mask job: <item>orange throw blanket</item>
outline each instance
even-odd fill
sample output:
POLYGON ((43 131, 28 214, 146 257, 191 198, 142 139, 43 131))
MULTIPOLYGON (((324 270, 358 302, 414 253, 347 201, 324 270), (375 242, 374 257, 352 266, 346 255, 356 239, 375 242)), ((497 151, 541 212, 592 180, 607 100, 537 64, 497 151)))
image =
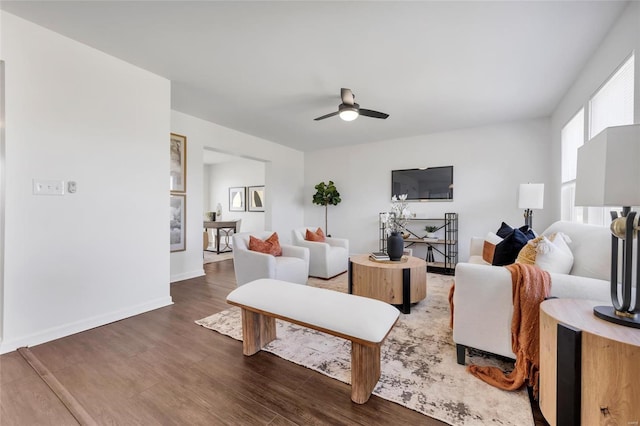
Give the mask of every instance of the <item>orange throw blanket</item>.
POLYGON ((539 305, 550 294, 551 284, 549 273, 533 265, 514 263, 505 267, 512 273, 513 317, 511 326, 512 340, 512 350, 516 356, 515 369, 510 373, 505 373, 500 369, 496 367, 469 365, 467 370, 480 379, 496 387, 506 390, 517 390, 527 381, 528 385, 533 387, 534 397, 538 394, 539 362, 539 305))

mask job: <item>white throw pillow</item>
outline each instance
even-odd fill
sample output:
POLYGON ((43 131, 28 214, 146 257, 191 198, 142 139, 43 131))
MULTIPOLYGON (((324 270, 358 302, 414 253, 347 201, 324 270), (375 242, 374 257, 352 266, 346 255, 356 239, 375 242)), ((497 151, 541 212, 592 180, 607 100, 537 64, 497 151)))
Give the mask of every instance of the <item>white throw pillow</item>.
POLYGON ((574 258, 566 240, 569 238, 562 233, 557 233, 553 241, 549 240, 546 236, 538 242, 537 249, 537 253, 535 263, 540 268, 549 272, 565 274, 569 274, 573 265, 574 258))

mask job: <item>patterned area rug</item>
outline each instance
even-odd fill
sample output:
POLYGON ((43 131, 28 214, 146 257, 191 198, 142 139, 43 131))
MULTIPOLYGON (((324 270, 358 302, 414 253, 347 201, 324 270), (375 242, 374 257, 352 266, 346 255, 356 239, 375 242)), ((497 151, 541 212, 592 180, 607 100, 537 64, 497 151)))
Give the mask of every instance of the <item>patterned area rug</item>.
MULTIPOLYGON (((503 425, 525 426, 534 424, 527 391, 508 392, 492 387, 466 372, 465 367, 456 364, 456 353, 449 324, 449 310, 447 296, 453 277, 428 273, 427 298, 412 307, 410 315, 400 314, 400 319, 387 338, 381 350, 381 379, 372 393, 376 395, 452 425, 503 425)), ((263 350, 346 383, 350 383, 350 342, 339 338, 282 321, 277 320, 277 339, 266 346, 263 350)), ((195 322, 198 324, 238 340, 242 340, 240 309, 235 307, 195 322)), ((309 285, 346 292, 348 277, 344 274, 331 280, 309 279, 309 285)), ((480 365, 495 365, 505 369, 512 369, 514 364, 477 352, 467 357, 467 361, 480 365)))

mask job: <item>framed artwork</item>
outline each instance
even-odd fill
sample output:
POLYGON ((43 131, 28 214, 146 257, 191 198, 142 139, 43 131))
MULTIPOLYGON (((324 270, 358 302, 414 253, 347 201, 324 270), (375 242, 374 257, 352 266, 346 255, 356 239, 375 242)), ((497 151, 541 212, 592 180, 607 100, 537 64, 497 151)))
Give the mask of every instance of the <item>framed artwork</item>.
POLYGON ((245 200, 245 187, 229 187, 229 211, 246 211, 245 200))
POLYGON ((186 195, 174 194, 170 194, 170 252, 186 251, 186 195))
POLYGON ((257 212, 264 212, 264 186, 249 186, 248 188, 247 203, 248 211, 257 212))
POLYGON ((187 140, 186 136, 171 133, 170 138, 170 191, 174 192, 185 193, 186 191, 186 144, 187 140))

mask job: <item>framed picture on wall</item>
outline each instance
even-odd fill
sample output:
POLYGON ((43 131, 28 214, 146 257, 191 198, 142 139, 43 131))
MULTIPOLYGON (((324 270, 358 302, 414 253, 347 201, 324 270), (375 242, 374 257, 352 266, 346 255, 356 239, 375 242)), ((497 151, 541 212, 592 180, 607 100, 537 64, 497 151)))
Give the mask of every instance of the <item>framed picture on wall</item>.
POLYGON ((170 138, 170 191, 174 192, 185 193, 186 189, 186 144, 187 140, 186 136, 171 133, 170 138))
POLYGON ((245 187, 229 187, 229 211, 246 211, 245 200, 245 187))
POLYGON ((170 194, 170 252, 186 251, 186 195, 174 194, 170 194))
POLYGON ((247 203, 248 211, 257 212, 264 212, 264 186, 249 186, 248 188, 247 203))

